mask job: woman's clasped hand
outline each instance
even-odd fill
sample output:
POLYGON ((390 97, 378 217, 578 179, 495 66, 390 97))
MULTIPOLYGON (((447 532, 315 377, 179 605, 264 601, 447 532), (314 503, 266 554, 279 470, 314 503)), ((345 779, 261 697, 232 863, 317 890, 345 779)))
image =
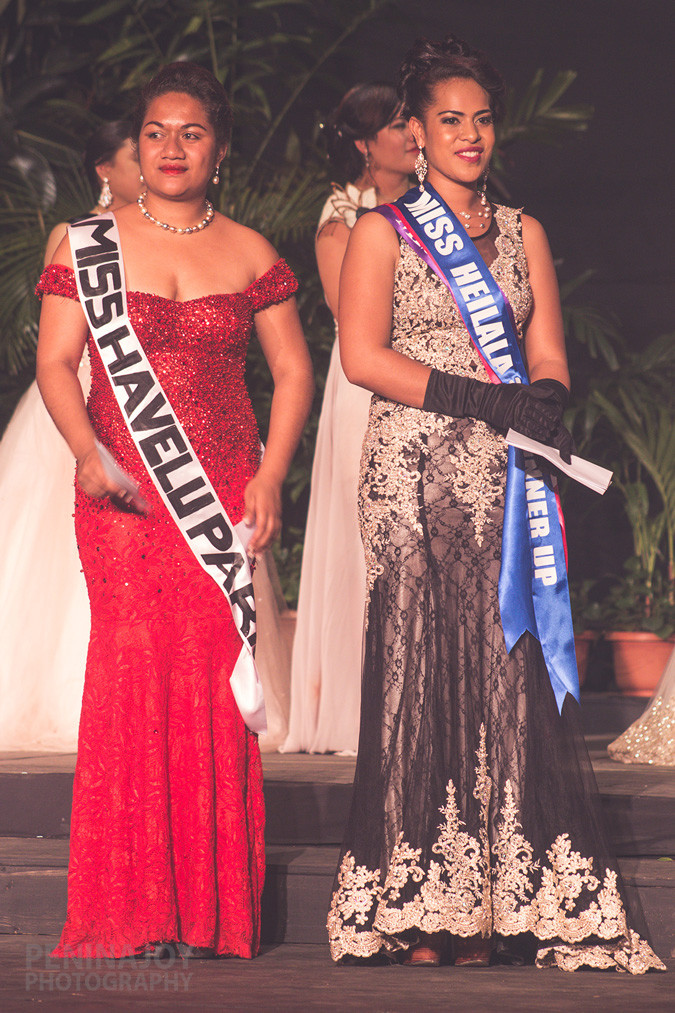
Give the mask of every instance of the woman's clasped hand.
POLYGON ((484 421, 504 432, 513 429, 531 439, 546 443, 558 449, 563 460, 569 463, 574 444, 571 435, 561 421, 569 394, 563 384, 551 378, 536 380, 531 385, 485 382, 432 369, 426 389, 423 407, 427 410, 460 418, 470 417, 484 421))

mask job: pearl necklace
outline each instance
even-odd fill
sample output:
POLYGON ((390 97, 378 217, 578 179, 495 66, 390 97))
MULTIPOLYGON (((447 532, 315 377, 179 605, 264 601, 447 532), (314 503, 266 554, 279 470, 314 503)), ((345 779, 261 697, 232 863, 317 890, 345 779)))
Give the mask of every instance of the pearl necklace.
POLYGON ((159 227, 167 231, 177 234, 191 234, 202 230, 208 226, 212 221, 214 217, 214 210, 210 201, 205 198, 206 210, 204 218, 197 225, 183 228, 174 226, 156 219, 147 209, 144 201, 147 191, 137 197, 137 203, 141 212, 144 217, 159 227))
MULTIPOLYGON (((492 211, 491 207, 487 200, 484 189, 481 193, 481 210, 473 213, 461 211, 455 212, 465 219, 466 224, 465 227, 467 228, 471 227, 470 220, 473 217, 490 219, 492 211)), ((474 226, 482 229, 486 228, 488 222, 480 221, 474 226)))

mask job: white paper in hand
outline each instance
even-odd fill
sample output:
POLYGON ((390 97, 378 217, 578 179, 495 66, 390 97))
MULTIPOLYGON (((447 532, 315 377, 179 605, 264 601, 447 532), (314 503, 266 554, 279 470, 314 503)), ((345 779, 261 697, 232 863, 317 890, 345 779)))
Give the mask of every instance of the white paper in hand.
POLYGON ((513 446, 536 455, 543 457, 565 474, 601 495, 605 493, 612 479, 612 472, 578 456, 572 454, 570 465, 563 461, 558 450, 552 447, 529 438, 509 428, 506 437, 507 443, 513 446))
POLYGON ((118 484, 123 490, 131 495, 132 499, 131 507, 141 513, 145 513, 148 508, 148 503, 141 495, 138 485, 127 473, 123 471, 105 446, 97 440, 96 445, 100 459, 107 477, 118 484))
POLYGON ((256 524, 248 525, 243 520, 234 525, 234 529, 240 539, 245 551, 247 548, 252 536, 256 529, 256 524))

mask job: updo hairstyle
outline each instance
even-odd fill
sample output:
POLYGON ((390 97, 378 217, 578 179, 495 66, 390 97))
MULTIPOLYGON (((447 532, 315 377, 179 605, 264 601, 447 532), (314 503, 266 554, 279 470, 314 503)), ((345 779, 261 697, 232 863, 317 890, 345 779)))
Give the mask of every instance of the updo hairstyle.
POLYGON ((233 121, 233 114, 225 90, 212 73, 197 64, 188 61, 171 63, 161 68, 157 73, 143 88, 132 116, 132 137, 137 144, 149 105, 153 100, 162 95, 172 92, 186 94, 198 100, 205 108, 210 124, 214 130, 217 147, 224 147, 229 144, 233 121))
POLYGON ((399 72, 399 96, 404 108, 404 114, 408 117, 412 116, 423 122, 426 113, 433 100, 434 87, 439 83, 454 78, 474 79, 488 95, 490 107, 495 123, 503 116, 505 88, 503 80, 482 51, 469 47, 467 43, 450 34, 443 42, 435 43, 423 37, 417 40, 404 59, 399 72))
POLYGON ((362 83, 354 86, 347 92, 328 118, 325 128, 329 161, 340 182, 355 182, 362 174, 365 168, 365 158, 355 145, 355 141, 372 139, 399 114, 401 104, 395 89, 386 83, 362 83))
POLYGON ((96 166, 112 161, 119 150, 132 134, 132 126, 130 120, 116 120, 102 123, 91 136, 87 144, 84 155, 84 166, 88 179, 95 193, 100 188, 101 182, 96 172, 96 166))

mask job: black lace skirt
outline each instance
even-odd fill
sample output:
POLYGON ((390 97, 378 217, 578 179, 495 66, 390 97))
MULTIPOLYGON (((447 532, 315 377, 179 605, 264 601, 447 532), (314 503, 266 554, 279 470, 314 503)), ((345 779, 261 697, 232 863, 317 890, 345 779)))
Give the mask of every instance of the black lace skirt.
MULTIPOLYGON (((618 967, 637 973, 663 965, 629 925, 615 862, 608 848, 594 776, 580 727, 578 704, 569 695, 559 715, 538 641, 526 633, 508 656, 500 622, 498 591, 505 477, 502 460, 485 484, 492 498, 476 525, 476 497, 465 494, 474 478, 457 476, 457 455, 448 452, 447 441, 432 433, 409 464, 417 483, 417 519, 414 525, 392 506, 390 523, 377 554, 377 576, 370 593, 364 659, 360 737, 353 800, 328 921, 333 959, 392 954, 418 940, 420 932, 502 937, 511 952, 531 953, 539 965, 618 967)), ((366 467, 362 482, 362 516, 382 486, 366 467)), ((453 434, 461 443, 473 424, 468 422, 453 434)))

